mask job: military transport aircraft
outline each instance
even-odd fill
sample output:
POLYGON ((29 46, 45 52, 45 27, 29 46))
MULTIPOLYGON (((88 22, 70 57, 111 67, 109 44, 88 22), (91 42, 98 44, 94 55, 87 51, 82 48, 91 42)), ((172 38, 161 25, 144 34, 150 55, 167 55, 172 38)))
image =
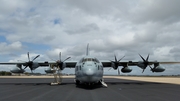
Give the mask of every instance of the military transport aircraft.
POLYGON ((81 59, 80 60, 75 62, 67 61, 70 57, 68 57, 64 60, 62 62, 61 57, 61 53, 59 53, 59 60, 50 62, 51 61, 39 62, 35 62, 33 61, 41 55, 37 55, 33 60, 30 60, 29 51, 27 54, 29 62, 1 62, 0 65, 4 65, 2 64, 9 65, 16 65, 16 68, 10 71, 13 73, 24 73, 26 68, 29 67, 31 71, 34 70, 40 66, 49 66, 49 69, 45 70, 48 73, 54 73, 54 75, 55 81, 51 83, 52 85, 56 84, 60 84, 62 79, 60 73, 64 68, 75 68, 75 81, 76 85, 78 85, 84 83, 90 85, 96 84, 97 83, 101 84, 106 87, 107 87, 107 84, 104 82, 103 77, 103 68, 110 67, 111 67, 116 70, 118 70, 118 74, 120 74, 119 67, 120 66, 122 66, 121 72, 126 73, 128 73, 132 71, 132 69, 128 67, 131 66, 136 66, 140 67, 143 71, 142 70, 142 74, 146 68, 149 67, 150 67, 151 71, 154 72, 162 72, 166 69, 159 65, 162 64, 171 64, 180 63, 180 62, 165 62, 149 61, 149 54, 145 60, 139 53, 139 55, 143 61, 135 62, 131 61, 125 62, 121 62, 121 61, 124 57, 120 58, 122 59, 117 59, 115 54, 114 56, 115 60, 113 61, 100 61, 96 58, 89 55, 89 45, 87 45, 87 47, 86 56, 85 56, 81 59), (154 65, 153 67, 150 65, 154 65), (24 68, 21 67, 24 66, 24 68), (59 80, 58 78, 59 76, 59 80))

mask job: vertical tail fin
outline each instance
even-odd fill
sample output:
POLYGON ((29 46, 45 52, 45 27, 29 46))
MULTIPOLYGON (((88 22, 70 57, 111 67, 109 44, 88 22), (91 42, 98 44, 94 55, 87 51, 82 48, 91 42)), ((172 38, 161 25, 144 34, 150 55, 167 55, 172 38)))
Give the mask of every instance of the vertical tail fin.
POLYGON ((86 55, 88 56, 89 54, 89 42, 87 45, 86 55))

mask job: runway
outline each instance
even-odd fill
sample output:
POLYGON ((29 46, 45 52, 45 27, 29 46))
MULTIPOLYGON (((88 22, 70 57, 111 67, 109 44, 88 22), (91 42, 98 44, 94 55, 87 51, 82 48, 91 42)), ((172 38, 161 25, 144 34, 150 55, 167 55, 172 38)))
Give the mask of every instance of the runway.
MULTIPOLYGON (((48 84, 54 80, 51 78, 11 78, 1 77, 0 80, 0 101, 4 101, 4 100, 8 101, 12 100, 19 101, 58 101, 56 100, 63 101, 121 101, 174 101, 179 101, 180 99, 179 94, 180 96, 180 85, 178 84, 170 84, 166 83, 150 82, 144 81, 130 80, 126 80, 128 79, 122 77, 120 78, 113 78, 109 77, 105 78, 105 82, 107 83, 108 87, 109 88, 105 88, 103 87, 98 85, 94 86, 85 86, 87 85, 76 86, 73 80, 73 78, 65 78, 63 79, 63 83, 60 85, 55 86, 51 86, 48 84)), ((180 78, 175 78, 179 81, 180 78)), ((145 76, 144 79, 146 79, 145 76)))

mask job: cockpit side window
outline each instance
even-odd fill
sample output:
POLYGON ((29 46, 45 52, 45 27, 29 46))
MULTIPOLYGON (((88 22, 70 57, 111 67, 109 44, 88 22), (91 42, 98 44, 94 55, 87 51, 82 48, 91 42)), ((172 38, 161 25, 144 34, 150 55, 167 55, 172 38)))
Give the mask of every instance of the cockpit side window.
POLYGON ((95 60, 98 64, 99 62, 99 60, 95 58, 95 60))
POLYGON ((82 62, 85 62, 84 58, 83 57, 82 62))
POLYGON ((83 57, 79 62, 80 63, 82 63, 84 59, 83 57))

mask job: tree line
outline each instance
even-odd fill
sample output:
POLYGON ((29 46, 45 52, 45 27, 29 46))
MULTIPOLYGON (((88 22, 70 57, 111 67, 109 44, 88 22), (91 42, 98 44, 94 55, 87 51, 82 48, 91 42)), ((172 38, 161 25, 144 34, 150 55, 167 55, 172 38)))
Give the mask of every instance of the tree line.
POLYGON ((0 76, 9 76, 13 74, 10 72, 4 71, 0 71, 0 76))

